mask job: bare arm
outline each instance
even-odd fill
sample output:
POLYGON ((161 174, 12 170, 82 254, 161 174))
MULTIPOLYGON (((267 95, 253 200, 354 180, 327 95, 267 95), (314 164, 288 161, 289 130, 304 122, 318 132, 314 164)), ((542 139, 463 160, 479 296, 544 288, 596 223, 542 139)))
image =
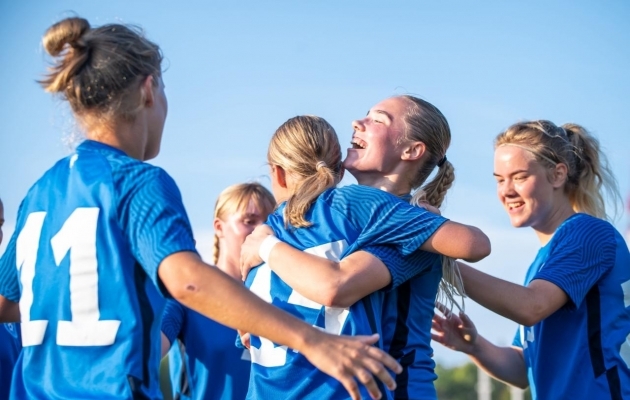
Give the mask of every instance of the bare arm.
POLYGON ((442 315, 436 314, 433 319, 432 330, 432 339, 453 350, 462 352, 469 355, 474 363, 494 378, 521 388, 526 388, 528 384, 526 367, 524 362, 522 349, 515 347, 500 347, 494 345, 478 334, 473 323, 466 314, 462 313, 458 316, 450 312, 442 305, 438 303, 438 308, 442 311, 442 315))
POLYGON ((390 389, 395 388, 395 383, 386 368, 399 372, 402 368, 393 358, 378 348, 371 346, 378 338, 377 336, 351 338, 326 334, 282 311, 266 303, 223 272, 202 262, 196 253, 180 252, 169 256, 161 263, 157 273, 166 288, 178 302, 224 325, 264 337, 276 343, 286 345, 301 352, 315 366, 340 381, 351 395, 353 399, 359 399, 360 393, 358 389, 357 380, 365 386, 374 398, 381 398, 374 376, 381 380, 390 389))
POLYGON ((463 263, 459 263, 461 275, 465 286, 466 294, 476 302, 496 313, 525 326, 532 326, 549 316, 567 303, 568 297, 564 291, 554 284, 544 280, 535 279, 526 287, 509 282, 503 280, 484 273, 463 263))
POLYGON ((491 247, 489 239, 481 230, 475 227, 458 223, 451 221, 447 221, 427 240, 423 244, 420 249, 427 251, 444 255, 452 258, 461 259, 471 262, 476 262, 484 258, 489 255, 491 251, 491 247))
POLYGON ((11 301, 4 297, 0 295, 0 323, 20 322, 20 318, 19 303, 11 301))

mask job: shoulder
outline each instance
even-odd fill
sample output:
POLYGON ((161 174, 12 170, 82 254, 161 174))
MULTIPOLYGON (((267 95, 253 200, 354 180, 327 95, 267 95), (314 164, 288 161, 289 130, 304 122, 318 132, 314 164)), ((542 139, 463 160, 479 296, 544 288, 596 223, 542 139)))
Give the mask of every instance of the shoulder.
POLYGON ((366 186, 353 184, 338 188, 331 189, 322 194, 321 198, 332 206, 337 208, 362 210, 376 208, 398 204, 403 204, 403 207, 412 208, 407 203, 395 196, 382 190, 366 186))
POLYGON ((615 229, 610 222, 585 214, 579 213, 572 216, 562 223, 554 236, 557 242, 570 241, 576 243, 580 243, 604 244, 607 242, 614 242, 615 234, 615 229))

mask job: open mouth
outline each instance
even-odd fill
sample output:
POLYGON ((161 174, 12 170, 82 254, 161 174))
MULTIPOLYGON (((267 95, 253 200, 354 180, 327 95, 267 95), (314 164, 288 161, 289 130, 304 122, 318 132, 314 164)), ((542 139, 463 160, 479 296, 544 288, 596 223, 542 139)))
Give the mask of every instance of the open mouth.
POLYGON ((364 149, 367 147, 367 143, 360 139, 355 137, 353 137, 351 141, 352 150, 353 149, 364 149))
POLYGON ((521 201, 517 201, 519 202, 512 202, 506 203, 508 207, 508 210, 511 211, 519 209, 523 207, 525 203, 521 201))

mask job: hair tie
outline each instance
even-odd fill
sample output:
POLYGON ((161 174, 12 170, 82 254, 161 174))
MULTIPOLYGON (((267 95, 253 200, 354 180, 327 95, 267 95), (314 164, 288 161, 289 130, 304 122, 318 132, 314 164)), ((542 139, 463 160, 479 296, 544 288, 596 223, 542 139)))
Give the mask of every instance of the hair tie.
POLYGON ((438 168, 441 168, 447 160, 447 158, 445 154, 442 159, 437 163, 438 168))
POLYGON ((320 162, 317 162, 316 166, 316 170, 318 171, 321 169, 319 168, 327 167, 327 163, 323 161, 318 161, 320 162))

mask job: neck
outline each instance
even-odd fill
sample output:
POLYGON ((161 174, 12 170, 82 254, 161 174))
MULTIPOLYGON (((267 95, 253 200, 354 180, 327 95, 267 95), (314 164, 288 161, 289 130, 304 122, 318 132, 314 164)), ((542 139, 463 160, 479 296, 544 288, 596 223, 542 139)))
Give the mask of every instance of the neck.
POLYGON ((240 267, 238 261, 240 260, 233 260, 227 255, 227 251, 222 250, 219 254, 219 258, 217 262, 217 266, 219 269, 227 274, 237 281, 241 281, 241 276, 240 267))
POLYGON ((379 172, 368 172, 350 171, 353 176, 357 179, 358 184, 379 189, 391 194, 399 196, 410 193, 412 188, 410 186, 400 173, 389 174, 385 175, 379 172))
POLYGON ((139 160, 144 161, 147 141, 147 135, 141 133, 147 131, 142 125, 141 119, 136 118, 133 122, 118 122, 111 124, 92 124, 93 128, 89 129, 86 135, 88 139, 94 140, 103 143, 121 150, 130 157, 139 160))
POLYGON ((575 212, 568 201, 565 201, 562 206, 557 208, 550 213, 542 224, 533 227, 540 241, 542 246, 545 246, 551 239, 560 225, 571 216, 575 214, 575 212))

